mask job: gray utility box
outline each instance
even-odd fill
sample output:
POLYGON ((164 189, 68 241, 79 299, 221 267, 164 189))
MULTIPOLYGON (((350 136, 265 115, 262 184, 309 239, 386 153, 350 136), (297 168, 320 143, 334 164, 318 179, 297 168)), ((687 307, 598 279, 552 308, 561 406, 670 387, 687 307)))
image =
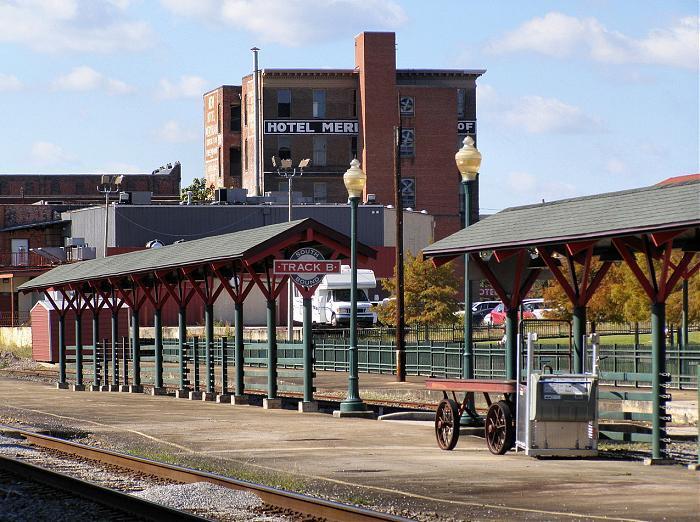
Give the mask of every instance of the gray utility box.
POLYGON ((517 420, 517 445, 530 456, 597 456, 597 409, 598 381, 596 376, 588 374, 549 374, 533 371, 529 376, 528 386, 521 385, 518 393, 517 420))

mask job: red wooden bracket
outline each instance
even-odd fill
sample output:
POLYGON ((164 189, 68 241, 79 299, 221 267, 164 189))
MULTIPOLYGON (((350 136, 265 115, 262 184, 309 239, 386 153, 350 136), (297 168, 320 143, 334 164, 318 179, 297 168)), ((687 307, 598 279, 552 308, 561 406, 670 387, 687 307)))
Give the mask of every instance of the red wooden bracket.
POLYGON ((612 242, 623 258, 652 302, 656 302, 657 295, 649 280, 639 266, 634 256, 630 251, 625 241, 621 238, 613 238, 612 242))
POLYGON ((688 269, 684 275, 684 279, 688 279, 700 271, 700 262, 699 262, 693 267, 688 269))
POLYGON ((517 307, 521 299, 520 296, 521 280, 525 263, 527 252, 525 249, 521 249, 518 253, 516 261, 516 265, 511 296, 510 307, 512 309, 517 307))
POLYGON ((603 279, 608 272, 612 265, 612 261, 604 261, 597 273, 595 275, 586 289, 583 297, 583 301, 578 302, 580 306, 586 306, 600 285, 603 279))
POLYGON ((59 308, 54 300, 49 293, 52 290, 46 289, 48 290, 44 290, 44 293, 47 298, 52 305, 53 307, 61 317, 64 316, 66 311, 64 303, 65 303, 65 300, 61 300, 62 304, 61 308, 59 308))
POLYGON ((496 259, 499 263, 519 253, 523 249, 505 249, 503 250, 494 250, 493 254, 496 259))
POLYGON ((673 272, 666 285, 665 286, 665 293, 661 296, 663 300, 657 302, 665 302, 668 297, 673 290, 678 281, 686 270, 691 261, 694 256, 694 252, 686 252, 677 267, 673 272))
POLYGON ((471 260, 477 265, 505 306, 509 306, 509 297, 506 292, 485 261, 480 257, 478 253, 471 255, 471 260))
POLYGON ((572 303, 576 302, 577 297, 573 288, 551 254, 548 248, 544 247, 537 247, 541 257, 569 299, 572 303))
POLYGON ((586 241, 583 241, 567 243, 565 247, 570 256, 575 256, 579 253, 585 250, 590 249, 594 246, 597 240, 590 240, 586 241))
POLYGON ((685 231, 686 230, 674 230, 676 231, 658 232, 649 234, 653 243, 656 247, 660 247, 666 243, 670 241, 685 231))
POLYGON ((206 295, 204 291, 200 287, 199 283, 191 276, 191 271, 187 271, 183 269, 182 272, 185 277, 190 283, 192 285, 192 289, 197 293, 205 304, 208 304, 208 300, 206 295))

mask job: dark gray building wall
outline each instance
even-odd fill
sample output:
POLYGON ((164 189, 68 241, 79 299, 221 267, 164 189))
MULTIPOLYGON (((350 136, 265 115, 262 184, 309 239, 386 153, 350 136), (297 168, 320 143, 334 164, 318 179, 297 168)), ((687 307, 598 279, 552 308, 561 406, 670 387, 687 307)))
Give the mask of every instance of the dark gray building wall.
MULTIPOLYGON (((151 240, 157 239, 167 245, 181 239, 190 240, 229 233, 287 221, 288 217, 288 208, 282 205, 242 206, 209 206, 203 205, 181 206, 144 206, 120 205, 110 208, 110 219, 109 246, 120 247, 141 247, 151 240)), ((104 225, 104 208, 94 207, 64 214, 64 219, 72 219, 72 237, 83 237, 92 246, 97 246, 97 255, 101 257, 104 225)), ((345 205, 294 206, 293 219, 312 218, 346 235, 350 235, 350 207, 345 205)), ((384 242, 384 210, 382 206, 363 205, 359 207, 358 222, 358 238, 360 242, 372 246, 382 246, 384 242)))
MULTIPOLYGON (((104 256, 104 250, 105 210, 104 206, 100 206, 68 211, 62 213, 62 219, 67 219, 71 221, 70 226, 70 237, 80 237, 84 238, 87 245, 96 247, 96 255, 99 258, 104 256)), ((114 207, 110 207, 109 212, 108 235, 108 246, 115 246, 114 207)))

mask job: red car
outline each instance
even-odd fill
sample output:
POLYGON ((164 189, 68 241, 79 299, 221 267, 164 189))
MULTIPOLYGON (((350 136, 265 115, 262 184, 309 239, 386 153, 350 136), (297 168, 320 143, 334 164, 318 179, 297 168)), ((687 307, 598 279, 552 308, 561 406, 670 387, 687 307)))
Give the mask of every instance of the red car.
MULTIPOLYGON (((483 320, 483 324, 488 325, 494 325, 499 326, 504 324, 506 316, 505 307, 503 303, 500 303, 485 316, 483 320)), ((535 319, 536 317, 531 308, 527 304, 523 304, 523 319, 535 319)))

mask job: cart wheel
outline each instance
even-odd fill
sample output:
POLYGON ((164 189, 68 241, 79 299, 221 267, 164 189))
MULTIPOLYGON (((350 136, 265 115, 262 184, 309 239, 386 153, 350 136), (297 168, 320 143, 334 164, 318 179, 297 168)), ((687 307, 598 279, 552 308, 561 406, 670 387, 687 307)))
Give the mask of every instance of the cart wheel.
POLYGON ((453 399, 443 399, 439 404, 436 412, 435 423, 435 430, 437 442, 439 447, 444 450, 451 450, 456 446, 459 436, 459 432, 460 418, 458 405, 453 399))
POLYGON ((485 423, 485 436, 488 448, 492 454, 503 455, 514 446, 515 432, 513 422, 513 416, 511 407, 509 403, 505 401, 500 401, 491 405, 488 411, 485 423))

